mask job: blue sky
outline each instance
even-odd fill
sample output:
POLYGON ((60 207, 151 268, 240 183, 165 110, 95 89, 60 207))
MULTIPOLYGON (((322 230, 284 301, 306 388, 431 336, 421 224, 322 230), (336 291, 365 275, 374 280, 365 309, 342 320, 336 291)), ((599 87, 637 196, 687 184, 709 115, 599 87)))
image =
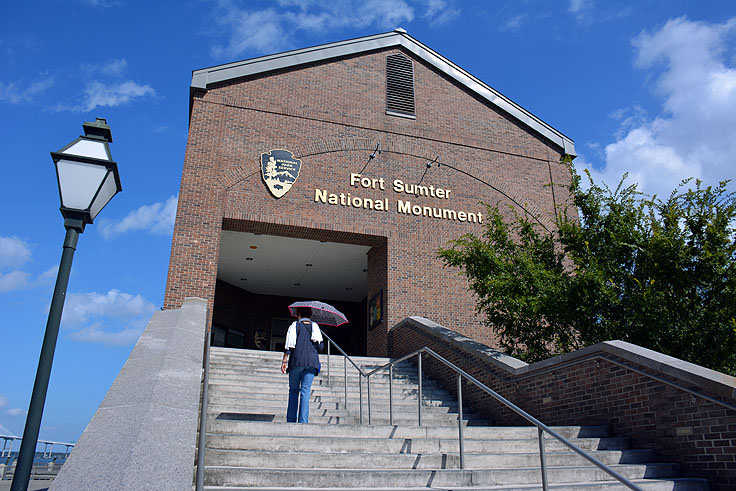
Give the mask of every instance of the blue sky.
POLYGON ((428 0, 180 1, 140 2, 93 0, 7 2, 0 20, 0 141, 4 150, 0 199, 6 211, 0 236, 0 299, 1 329, 0 424, 19 436, 22 432, 64 236, 55 176, 50 154, 81 134, 81 123, 105 116, 113 131, 112 155, 119 165, 123 190, 81 235, 72 271, 40 437, 58 441, 75 441, 88 423, 153 312, 162 305, 177 196, 188 128, 188 93, 192 70, 276 52, 388 31, 399 26, 576 141, 577 166, 590 168, 596 177, 614 186, 625 171, 648 193, 668 194, 682 178, 695 176, 710 184, 735 177, 736 138, 736 1, 497 0, 493 1, 428 0))

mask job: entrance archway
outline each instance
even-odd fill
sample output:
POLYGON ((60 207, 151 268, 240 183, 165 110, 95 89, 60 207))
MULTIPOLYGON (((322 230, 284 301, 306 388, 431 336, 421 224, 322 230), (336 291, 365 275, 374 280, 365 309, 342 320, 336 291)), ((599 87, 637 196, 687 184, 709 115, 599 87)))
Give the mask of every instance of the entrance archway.
POLYGON ((237 222, 222 230, 213 313, 213 346, 282 351, 285 332, 291 320, 287 306, 295 300, 316 299, 331 303, 345 314, 350 322, 338 328, 323 326, 323 330, 349 354, 365 355, 367 351, 368 303, 376 291, 385 291, 386 271, 375 270, 386 264, 384 237, 283 226, 272 226, 262 232, 264 224, 253 222, 237 222))

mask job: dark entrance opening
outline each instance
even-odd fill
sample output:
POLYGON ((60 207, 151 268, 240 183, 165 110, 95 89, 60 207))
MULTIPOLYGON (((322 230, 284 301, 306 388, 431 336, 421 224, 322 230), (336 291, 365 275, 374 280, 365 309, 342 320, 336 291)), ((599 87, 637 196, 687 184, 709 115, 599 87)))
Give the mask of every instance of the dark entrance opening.
POLYGON ((373 247, 365 236, 324 231, 305 233, 304 229, 284 227, 290 236, 247 231, 247 227, 240 226, 238 230, 223 230, 221 238, 217 280, 214 300, 212 346, 283 351, 286 330, 294 318, 290 317, 288 305, 297 300, 319 300, 332 304, 345 314, 350 323, 337 327, 321 326, 322 330, 350 355, 365 355, 367 350, 368 314, 368 299, 375 286, 369 287, 369 278, 382 276, 369 274, 369 256, 373 247), (303 237, 317 235, 320 239, 303 237))

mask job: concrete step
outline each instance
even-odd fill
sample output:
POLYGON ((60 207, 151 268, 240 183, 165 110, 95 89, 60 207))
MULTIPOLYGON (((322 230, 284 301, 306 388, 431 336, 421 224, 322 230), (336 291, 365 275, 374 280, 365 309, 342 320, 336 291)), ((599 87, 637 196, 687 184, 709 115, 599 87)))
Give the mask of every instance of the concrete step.
MULTIPOLYGON (((288 387, 281 391, 274 390, 270 392, 252 393, 246 395, 232 387, 210 386, 208 400, 219 399, 223 400, 276 401, 284 400, 287 396, 288 387)), ((344 405, 344 393, 335 393, 329 389, 321 390, 314 388, 309 401, 322 402, 332 401, 344 405)), ((438 398, 434 399, 423 396, 423 406, 445 407, 454 410, 458 407, 456 402, 438 398)), ((399 394, 393 393, 393 406, 406 406, 416 409, 417 405, 416 395, 412 394, 413 397, 403 397, 399 394)), ((371 391, 371 403, 373 408, 389 407, 389 399, 388 394, 375 394, 371 391)), ((347 405, 358 405, 360 401, 360 394, 348 393, 347 405)), ((367 405, 367 394, 363 394, 363 403, 367 405)))
MULTIPOLYGON (((231 372, 226 373, 210 371, 210 379, 219 381, 222 385, 241 385, 251 383, 270 383, 288 385, 289 381, 287 374, 268 372, 252 374, 231 372)), ((321 373, 313 379, 313 385, 329 386, 343 390, 345 386, 343 377, 332 376, 329 381, 325 374, 321 373)), ((418 390, 418 383, 415 378, 408 378, 394 378, 391 383, 394 388, 418 390)), ((389 378, 371 378, 371 389, 378 388, 388 393, 389 387, 389 378)), ((423 380, 423 390, 437 390, 447 394, 446 389, 429 380, 423 380)), ((348 391, 352 388, 357 392, 359 386, 357 377, 348 377, 348 391)), ((367 382, 365 378, 362 380, 363 390, 367 391, 367 382)))
MULTIPOLYGON (((273 393, 288 389, 288 380, 284 375, 283 378, 268 378, 253 380, 245 377, 241 378, 210 377, 209 387, 220 388, 233 388, 237 390, 246 390, 250 393, 262 392, 273 393)), ((315 378, 312 385, 312 390, 325 389, 332 391, 336 395, 344 395, 344 385, 332 383, 330 386, 325 379, 315 378)), ((424 384, 422 394, 426 398, 452 398, 446 390, 432 385, 424 384)), ((406 385, 394 384, 392 389, 394 396, 401 395, 408 397, 412 396, 416 397, 418 390, 417 385, 413 384, 406 385)), ((371 395, 388 398, 389 390, 388 384, 371 384, 371 395)), ((348 386, 348 394, 357 396, 360 392, 360 388, 357 383, 348 386)), ((364 382, 362 389, 365 398, 367 395, 367 386, 364 382)))
MULTIPOLYGON (((267 379, 278 382, 282 380, 288 382, 288 374, 282 374, 280 368, 270 369, 261 369, 253 370, 249 368, 220 368, 210 367, 210 378, 221 378, 227 380, 238 381, 267 379)), ((395 385, 418 385, 418 377, 414 374, 394 374, 391 382, 395 385)), ((374 375, 370 377, 371 385, 383 386, 384 385, 388 387, 390 377, 386 374, 385 376, 379 375, 374 375)), ((344 386, 345 376, 341 373, 338 374, 332 373, 329 378, 329 384, 334 386, 344 386)), ((348 374, 348 386, 357 385, 359 378, 358 374, 348 374)), ((314 380, 323 380, 326 386, 328 382, 327 372, 323 369, 314 380)), ((431 379, 423 376, 423 385, 430 387, 438 387, 436 383, 431 379)), ((362 383, 367 387, 367 378, 362 377, 362 383)))
MULTIPOLYGON (((275 362, 280 362, 283 358, 283 353, 270 352, 273 354, 266 357, 258 354, 247 354, 237 355, 225 354, 210 352, 210 358, 211 362, 222 363, 230 363, 251 364, 255 365, 262 364, 269 364, 275 362)), ((354 370, 356 365, 364 370, 372 370, 381 367, 386 367, 393 359, 389 358, 373 357, 350 357, 355 365, 341 355, 336 355, 332 354, 329 358, 329 362, 331 366, 347 367, 354 370)), ((394 367, 416 366, 416 360, 405 360, 398 363, 394 363, 394 367)), ((320 363, 324 365, 328 363, 328 355, 324 352, 319 354, 320 363)))
MULTIPOLYGON (((375 488, 367 487, 298 487, 299 491, 354 491, 358 489, 365 491, 426 491, 430 490, 435 491, 541 491, 543 486, 533 484, 519 485, 469 486, 462 487, 458 486, 446 487, 434 485, 430 488, 425 486, 415 487, 395 487, 397 486, 375 488)), ((696 478, 672 478, 670 479, 637 479, 630 481, 644 491, 710 491, 707 481, 696 478)), ((550 483, 548 489, 558 491, 620 491, 625 488, 618 481, 594 481, 596 482, 550 483)), ((205 491, 272 491, 283 490, 285 487, 265 487, 257 486, 253 487, 231 486, 205 486, 205 491)))
MULTIPOLYGON (((403 439, 323 437, 319 438, 284 436, 269 436, 254 435, 248 436, 225 434, 207 434, 207 449, 256 450, 290 452, 300 451, 305 452, 313 451, 362 453, 367 449, 379 453, 415 453, 428 454, 459 453, 458 438, 447 439, 437 438, 403 439)), ((508 439, 501 442, 481 440, 464 440, 464 450, 468 453, 486 453, 491 449, 497 452, 526 453, 538 452, 538 442, 533 439, 508 439)), ((628 445, 626 439, 613 437, 589 438, 572 440, 576 445, 585 450, 619 450, 626 449, 628 445)), ((545 444, 546 451, 553 452, 566 451, 567 447, 556 440, 548 440, 545 444)))
MULTIPOLYGON (((275 394, 271 397, 263 397, 259 395, 252 397, 237 396, 233 394, 223 395, 216 393, 209 396, 208 401, 214 405, 235 405, 245 407, 280 407, 288 402, 288 394, 283 394, 279 397, 275 394)), ((370 406, 372 413, 389 413, 390 407, 394 414, 416 414, 418 410, 418 402, 416 401, 398 399, 393 401, 391 407, 386 399, 375 400, 372 396, 370 406)), ((310 398, 310 406, 319 404, 322 408, 330 408, 334 410, 345 410, 346 406, 343 400, 313 394, 310 398)), ((458 409, 455 404, 451 406, 440 400, 422 400, 422 408, 432 413, 449 413, 456 414, 458 409)), ((359 398, 354 400, 349 399, 347 407, 357 411, 360 406, 359 398)), ((365 397, 363 403, 364 411, 368 411, 368 403, 365 397)), ((463 408, 466 413, 468 408, 463 408)))
MULTIPOLYGON (((210 361, 210 369, 213 371, 224 372, 280 372, 281 359, 252 363, 246 363, 235 361, 210 361)), ((393 378, 416 378, 418 374, 417 368, 411 365, 394 365, 393 378)), ((320 375, 327 376, 328 370, 331 377, 345 377, 345 366, 341 363, 338 365, 332 364, 328 367, 326 363, 321 363, 320 375)), ((389 371, 387 367, 370 374, 370 379, 389 378, 389 371)), ((359 373, 355 367, 348 365, 347 370, 347 377, 358 379, 359 373)), ((360 366, 364 373, 369 373, 374 371, 378 367, 372 366, 360 366)))
MULTIPOLYGON (((218 397, 209 398, 209 405, 216 409, 224 407, 228 408, 254 411, 259 409, 265 411, 286 407, 288 403, 288 397, 285 393, 281 399, 258 400, 230 397, 226 398, 218 397)), ((324 397, 310 398, 310 409, 317 408, 346 412, 353 414, 358 414, 361 407, 358 401, 352 401, 346 406, 343 402, 324 397)), ((456 408, 438 405, 436 400, 430 404, 422 404, 422 417, 445 417, 450 416, 455 417, 458 413, 456 408)), ((393 416, 416 417, 419 409, 416 401, 408 404, 395 401, 392 407, 393 416)), ((387 417, 390 413, 388 404, 377 403, 372 401, 370 407, 371 415, 383 415, 387 417)), ((473 413, 464 408, 463 415, 465 419, 476 419, 473 413)), ((368 403, 364 399, 362 407, 363 413, 368 414, 368 403)))
MULTIPOLYGON (((227 348, 212 347, 210 353, 210 358, 211 362, 254 363, 270 363, 274 361, 280 362, 283 356, 283 352, 276 352, 252 350, 235 350, 227 348)), ((389 363, 393 359, 385 357, 357 357, 351 357, 358 366, 365 367, 372 369, 389 363)), ((330 354, 330 364, 336 366, 343 366, 344 357, 341 355, 330 354)), ((328 355, 324 352, 319 354, 320 362, 326 364, 328 355)), ((411 362, 406 361, 396 365, 411 365, 411 362)), ((348 361, 348 367, 352 367, 352 364, 348 361)))
MULTIPOLYGON (((279 411, 273 410, 269 412, 255 412, 240 408, 227 408, 223 411, 208 409, 208 421, 218 418, 254 422, 286 422, 286 405, 279 411)), ((361 422, 358 414, 336 412, 323 410, 314 410, 310 409, 309 422, 318 424, 339 425, 357 425, 361 422)), ((449 427, 457 428, 457 417, 441 417, 423 416, 422 420, 423 424, 428 426, 449 427)), ((394 425, 402 425, 417 426, 418 422, 416 416, 394 415, 394 425)), ((389 417, 385 415, 372 415, 371 424, 384 425, 389 425, 389 417)), ((475 425, 477 421, 464 419, 464 427, 475 425)), ((364 412, 363 423, 368 424, 368 414, 364 412)))
MULTIPOLYGON (((267 360, 260 362, 245 362, 234 360, 210 360, 210 367, 212 370, 225 371, 229 370, 236 371, 280 371, 281 363, 281 359, 275 360, 267 360)), ((358 372, 356 368, 350 364, 346 366, 342 363, 336 364, 334 362, 329 365, 330 372, 330 376, 344 376, 346 368, 348 376, 357 378, 358 372)), ((415 377, 419 374, 415 365, 401 363, 403 364, 394 365, 393 374, 394 377, 415 377)), ((371 374, 371 378, 378 377, 389 378, 389 368, 384 368, 371 374)), ((364 366, 359 365, 365 374, 374 370, 379 367, 370 365, 364 366)), ((320 373, 327 374, 328 368, 327 363, 321 361, 321 368, 320 373)))
MULTIPOLYGON (((240 396, 246 395, 254 397, 263 394, 284 394, 288 392, 288 383, 280 382, 271 383, 267 381, 257 382, 238 382, 219 379, 210 379, 209 388, 210 394, 232 394, 240 396)), ((328 395, 335 398, 344 399, 344 386, 330 386, 320 383, 312 383, 312 393, 328 395)), ((445 390, 429 388, 423 388, 422 395, 422 400, 437 400, 456 405, 455 401, 445 390)), ((416 401, 418 392, 417 387, 410 387, 394 386, 391 391, 394 400, 412 400, 416 401)), ((389 387, 376 387, 371 384, 371 398, 389 400, 389 387)), ((348 398, 359 400, 361 394, 358 385, 348 386, 348 398)), ((367 387, 363 386, 362 397, 367 400, 367 387)))
MULTIPOLYGON (((274 358, 281 358, 284 352, 278 351, 257 350, 249 349, 240 349, 217 347, 212 346, 211 349, 211 356, 241 357, 245 358, 249 357, 274 358)), ((365 356, 355 356, 349 355, 353 360, 362 361, 366 361, 372 363, 378 363, 392 359, 387 357, 365 356)), ((331 356, 336 359, 343 360, 343 355, 335 351, 333 346, 331 356)), ((320 353, 320 357, 327 357, 327 348, 320 353)))
MULTIPOLYGON (((388 426, 389 370, 382 370, 371 376, 371 425, 358 425, 359 397, 357 370, 348 364, 348 399, 345 405, 343 357, 333 355, 330 359, 330 384, 327 385, 326 356, 321 354, 322 372, 313 382, 310 406, 310 425, 284 423, 288 396, 288 377, 278 371, 283 353, 212 348, 206 448, 206 489, 213 491, 297 489, 301 491, 378 490, 384 491, 453 490, 521 490, 541 489, 537 428, 476 426, 472 424, 489 424, 463 407, 465 470, 459 470, 457 404, 450 393, 427 377, 423 378, 422 427, 417 425, 418 370, 410 362, 397 365, 392 378, 394 425, 388 426)), ((627 439, 610 437, 605 426, 587 427, 555 427, 552 429, 648 491, 670 490, 705 491, 708 487, 704 480, 672 478, 678 471, 678 465, 668 463, 648 463, 657 459, 651 450, 629 449, 627 439)), ((620 484, 549 435, 544 441, 551 489, 592 490, 623 489, 620 484)), ((389 361, 387 357, 354 358, 366 372, 389 361)), ((363 422, 367 423, 367 383, 363 380, 363 422)))
MULTIPOLYGON (((361 487, 418 486, 434 487, 457 486, 471 487, 516 484, 541 484, 540 469, 482 469, 462 470, 446 469, 442 470, 352 469, 258 469, 230 466, 206 466, 205 473, 207 482, 214 485, 237 486, 334 487, 351 487, 360 482, 361 487)), ((611 479, 608 474, 596 467, 548 467, 548 480, 553 483, 561 483, 581 481, 602 481, 611 479)), ((673 464, 651 464, 647 465, 626 464, 610 466, 623 477, 634 479, 667 477, 677 470, 677 466, 673 464)))
MULTIPOLYGON (((256 401, 262 401, 286 399, 289 391, 288 386, 278 387, 271 386, 261 391, 252 387, 245 387, 243 393, 231 388, 221 389, 222 385, 216 387, 210 387, 209 398, 213 398, 256 401)), ((313 386, 311 391, 310 398, 315 397, 320 398, 322 402, 331 401, 345 403, 344 391, 335 391, 327 387, 313 386)), ((441 397, 436 394, 428 394, 422 393, 422 406, 446 407, 454 409, 458 406, 454 400, 441 397)), ((416 394, 393 391, 392 397, 393 404, 400 406, 417 406, 418 402, 416 394)), ((389 394, 376 393, 371 390, 371 401, 372 407, 384 406, 389 407, 389 394)), ((358 405, 361 400, 361 394, 354 392, 348 392, 347 405, 358 405)), ((363 390, 362 398, 363 404, 367 404, 368 396, 363 390)), ((463 404, 464 409, 468 409, 467 404, 463 404)))
MULTIPOLYGON (((222 413, 235 414, 276 414, 285 413, 288 405, 286 400, 281 401, 273 401, 269 404, 251 403, 236 401, 223 401, 209 405, 208 414, 218 415, 222 413)), ((356 404, 346 407, 341 403, 329 403, 310 401, 310 415, 316 416, 322 414, 351 416, 358 417, 361 412, 360 406, 356 404)), ((458 413, 446 408, 422 407, 422 421, 428 424, 434 421, 449 421, 454 423, 458 417, 458 413)), ((416 405, 401 410, 394 407, 393 413, 394 423, 399 425, 399 421, 407 421, 413 424, 418 424, 418 411, 416 405)), ((380 410, 373 406, 370 412, 371 421, 373 425, 382 424, 388 424, 391 414, 387 407, 380 410), (387 422, 380 423, 379 420, 387 422)), ((489 426, 489 422, 470 413, 463 411, 463 421, 474 426, 489 426)), ((366 420, 369 416, 368 406, 364 405, 362 413, 366 420)))
MULTIPOLYGON (((238 419, 238 414, 253 414, 276 415, 285 414, 287 409, 287 403, 279 405, 264 406, 260 405, 238 405, 212 406, 208 411, 209 415, 213 414, 217 416, 224 414, 220 419, 227 419, 227 415, 236 415, 229 419, 238 419)), ((318 403, 309 407, 310 417, 316 417, 337 416, 358 418, 361 414, 358 407, 347 410, 341 408, 336 410, 328 404, 318 403)), ((439 412, 426 411, 426 407, 422 412, 422 424, 428 426, 445 423, 456 425, 458 417, 457 413, 439 412)), ((408 423, 414 425, 418 425, 418 416, 416 411, 412 412, 394 412, 393 416, 394 424, 408 423)), ((371 424, 389 424, 390 415, 388 411, 384 412, 370 411, 371 424)), ((478 426, 481 421, 463 413, 463 421, 467 424, 478 426)), ((364 408, 363 413, 364 423, 367 423, 368 411, 364 408)), ((248 419, 242 417, 239 419, 248 419)))
MULTIPOLYGON (((367 425, 323 426, 318 424, 298 425, 286 423, 263 424, 255 422, 220 419, 208 419, 208 432, 246 435, 308 437, 309 436, 319 438, 328 437, 406 439, 433 438, 450 439, 457 438, 457 426, 450 428, 429 426, 367 425)), ((464 431, 464 440, 488 440, 492 441, 530 439, 537 440, 537 427, 517 427, 469 426, 464 431)), ((604 438, 609 435, 606 426, 579 427, 575 426, 557 426, 551 428, 566 439, 585 438, 604 438)))
MULTIPOLYGON (((327 467, 334 469, 459 469, 459 454, 399 454, 361 453, 295 452, 284 453, 280 452, 232 450, 208 449, 205 458, 205 465, 214 465, 259 468, 322 468, 327 467)), ((473 469, 518 468, 537 468, 540 464, 539 453, 494 453, 473 454, 464 454, 464 468, 473 469)), ((600 461, 607 465, 622 464, 643 464, 653 459, 653 452, 646 450, 620 450, 618 451, 597 451, 592 454, 600 461)), ((546 462, 548 466, 587 466, 590 462, 570 450, 569 452, 546 452, 546 462)))

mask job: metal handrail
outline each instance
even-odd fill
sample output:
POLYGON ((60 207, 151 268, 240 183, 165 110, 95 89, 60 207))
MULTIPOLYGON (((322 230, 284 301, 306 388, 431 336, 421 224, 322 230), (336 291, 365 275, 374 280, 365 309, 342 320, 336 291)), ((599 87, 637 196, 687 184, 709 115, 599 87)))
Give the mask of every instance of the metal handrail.
POLYGON ((360 403, 359 414, 360 424, 363 424, 362 378, 365 377, 367 382, 368 408, 368 425, 371 423, 370 377, 378 371, 389 368, 389 421, 393 426, 393 392, 392 385, 394 365, 416 356, 417 360, 418 380, 418 425, 422 426, 422 387, 422 354, 427 353, 457 373, 459 468, 464 470, 464 445, 462 403, 462 378, 466 379, 529 422, 537 427, 540 453, 540 462, 543 491, 548 491, 547 469, 544 436, 545 432, 570 449, 632 490, 641 491, 642 489, 623 476, 580 448, 576 445, 499 394, 469 374, 429 348, 425 347, 366 372, 336 343, 328 336, 323 333, 323 337, 327 339, 327 363, 328 385, 331 385, 330 376, 330 346, 334 345, 344 357, 344 367, 345 405, 347 409, 347 360, 358 370, 359 378, 360 403))
MULTIPOLYGON (((330 346, 334 345, 343 356, 344 376, 344 406, 346 410, 348 406, 347 389, 347 361, 349 361, 358 372, 359 376, 358 387, 359 385, 359 420, 360 424, 363 424, 363 403, 362 378, 367 376, 366 372, 336 343, 327 334, 322 333, 323 338, 327 339, 327 385, 331 387, 330 372, 330 365, 331 351, 330 346)), ((369 423, 370 421, 370 386, 368 383, 368 405, 369 423)))
MULTIPOLYGON (((544 442, 544 434, 547 433, 578 454, 629 488, 635 490, 642 490, 630 481, 547 426, 449 361, 429 348, 424 347, 411 353, 372 370, 365 375, 368 381, 368 387, 370 387, 370 376, 379 371, 388 367, 390 371, 389 392, 390 402, 392 395, 392 370, 394 365, 413 357, 418 356, 417 362, 419 379, 418 404, 419 427, 421 426, 422 382, 421 355, 425 353, 429 354, 452 370, 457 373, 458 403, 458 434, 460 458, 460 468, 464 469, 464 457, 462 409, 462 379, 464 378, 469 381, 501 403, 537 427, 540 452, 540 459, 543 490, 548 490, 546 460, 544 442)), ((388 410, 393 411, 391 402, 388 410)), ((390 413, 390 422, 394 416, 390 413)), ((370 416, 370 401, 369 403, 369 418, 370 416)))

